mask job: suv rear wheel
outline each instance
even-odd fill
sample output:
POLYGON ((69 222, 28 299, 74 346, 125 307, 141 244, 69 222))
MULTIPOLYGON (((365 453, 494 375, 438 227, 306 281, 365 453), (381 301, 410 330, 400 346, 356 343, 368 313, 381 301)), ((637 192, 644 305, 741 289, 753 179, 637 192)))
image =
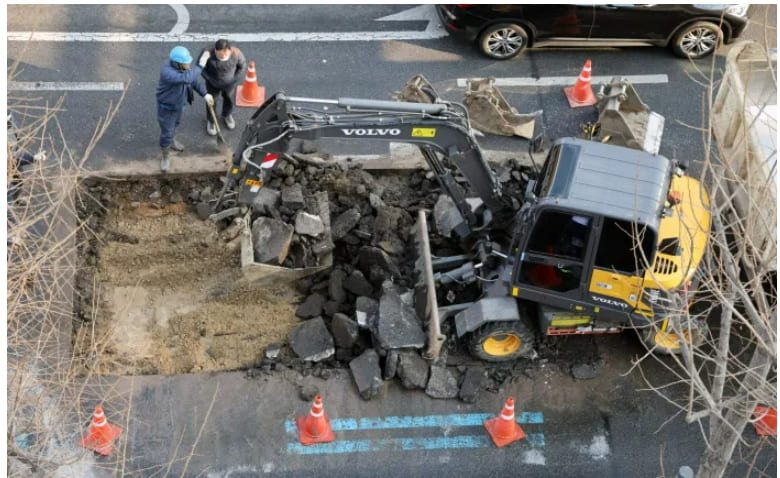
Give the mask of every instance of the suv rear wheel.
POLYGON ((498 60, 506 60, 514 57, 527 47, 528 41, 528 37, 527 33, 521 26, 514 24, 509 24, 504 23, 490 26, 481 34, 478 40, 478 44, 482 52, 489 57, 498 60))
POLYGON ((672 49, 675 54, 684 58, 697 59, 705 57, 713 53, 723 41, 723 34, 720 28, 714 23, 701 21, 694 23, 681 29, 674 38, 672 42, 672 49))

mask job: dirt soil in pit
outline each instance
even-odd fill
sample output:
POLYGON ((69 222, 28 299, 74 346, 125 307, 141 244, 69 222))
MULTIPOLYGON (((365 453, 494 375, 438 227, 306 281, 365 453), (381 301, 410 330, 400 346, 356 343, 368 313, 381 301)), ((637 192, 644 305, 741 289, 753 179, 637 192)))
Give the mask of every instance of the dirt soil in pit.
POLYGON ((259 365, 265 345, 275 342, 286 342, 289 332, 298 321, 293 313, 300 298, 293 284, 257 286, 241 282, 238 247, 220 237, 217 226, 210 221, 200 221, 189 203, 176 201, 188 192, 181 190, 151 201, 147 198, 155 186, 119 184, 118 190, 111 188, 111 199, 96 235, 97 258, 92 269, 93 301, 90 321, 83 322, 76 332, 75 347, 77 354, 99 358, 97 373, 117 375, 138 374, 168 374, 243 369, 259 365))

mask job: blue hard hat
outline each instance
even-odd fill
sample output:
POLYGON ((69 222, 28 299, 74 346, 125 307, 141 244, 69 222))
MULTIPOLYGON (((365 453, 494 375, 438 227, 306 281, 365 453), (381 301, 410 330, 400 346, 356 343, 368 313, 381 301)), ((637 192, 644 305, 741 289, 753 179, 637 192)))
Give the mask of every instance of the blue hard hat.
POLYGON ((171 50, 170 55, 170 60, 174 61, 178 63, 186 64, 190 64, 192 62, 192 58, 187 48, 180 46, 176 46, 171 50))

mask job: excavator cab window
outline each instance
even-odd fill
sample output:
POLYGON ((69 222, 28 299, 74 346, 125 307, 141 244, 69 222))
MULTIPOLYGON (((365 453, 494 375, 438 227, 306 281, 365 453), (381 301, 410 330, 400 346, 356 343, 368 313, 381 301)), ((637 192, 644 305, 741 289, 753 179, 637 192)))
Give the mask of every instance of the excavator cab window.
POLYGON ((650 229, 640 224, 604 218, 602 229, 594 263, 594 267, 605 269, 634 276, 640 276, 644 274, 645 262, 652 263, 656 234, 650 229))
POLYGON ((554 197, 565 197, 568 193, 577 165, 577 159, 580 153, 580 147, 568 144, 560 144, 552 148, 545 163, 542 168, 534 193, 539 198, 551 196, 554 197))
POLYGON ((556 144, 550 152, 547 159, 544 163, 539 175, 539 176, 534 193, 537 197, 544 197, 549 193, 557 166, 562 146, 556 144))
POLYGON ((579 289, 584 267, 584 262, 590 235, 591 226, 593 221, 591 217, 572 213, 552 210, 542 212, 538 218, 522 259, 518 278, 519 282, 546 289, 561 292, 575 291, 579 289))

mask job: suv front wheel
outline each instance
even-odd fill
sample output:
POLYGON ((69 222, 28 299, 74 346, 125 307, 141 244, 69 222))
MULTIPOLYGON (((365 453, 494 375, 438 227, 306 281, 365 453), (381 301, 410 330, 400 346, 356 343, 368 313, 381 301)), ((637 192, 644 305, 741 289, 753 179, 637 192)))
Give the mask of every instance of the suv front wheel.
POLYGON ((527 47, 528 41, 528 36, 526 31, 521 26, 514 24, 497 24, 489 27, 481 34, 478 40, 478 44, 482 52, 489 57, 498 60, 506 60, 514 57, 527 47))

